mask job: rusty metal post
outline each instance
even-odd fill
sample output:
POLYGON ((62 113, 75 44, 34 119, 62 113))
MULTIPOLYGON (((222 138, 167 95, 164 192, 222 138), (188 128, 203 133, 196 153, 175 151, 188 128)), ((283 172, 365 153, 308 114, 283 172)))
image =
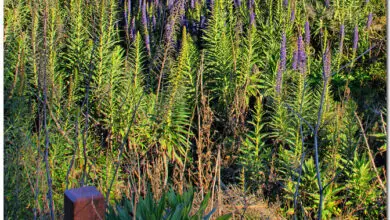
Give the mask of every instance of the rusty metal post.
POLYGON ((94 219, 105 220, 105 204, 103 195, 93 186, 88 186, 84 187, 66 190, 64 194, 64 215, 65 213, 64 219, 67 220, 96 220, 94 219))

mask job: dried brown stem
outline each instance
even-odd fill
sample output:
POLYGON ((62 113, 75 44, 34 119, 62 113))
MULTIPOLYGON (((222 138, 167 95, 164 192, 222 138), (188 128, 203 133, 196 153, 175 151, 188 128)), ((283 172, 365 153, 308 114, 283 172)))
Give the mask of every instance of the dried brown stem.
POLYGON ((368 140, 365 133, 364 128, 360 119, 356 112, 354 112, 355 116, 357 119, 359 123, 362 133, 362 134, 364 138, 368 153, 370 159, 371 165, 375 172, 379 183, 385 194, 387 194, 386 188, 381 179, 379 173, 375 164, 375 162, 369 145, 368 140))

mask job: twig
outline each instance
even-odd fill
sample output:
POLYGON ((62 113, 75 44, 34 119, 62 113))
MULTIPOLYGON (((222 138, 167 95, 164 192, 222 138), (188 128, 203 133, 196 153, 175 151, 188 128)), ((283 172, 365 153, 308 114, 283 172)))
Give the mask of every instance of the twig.
POLYGON ((364 128, 359 117, 355 111, 354 113, 358 121, 363 135, 368 152, 371 164, 375 172, 380 185, 382 188, 385 194, 387 194, 386 188, 383 183, 380 177, 379 173, 375 164, 374 159, 372 155, 368 141, 368 140, 365 133, 364 128))

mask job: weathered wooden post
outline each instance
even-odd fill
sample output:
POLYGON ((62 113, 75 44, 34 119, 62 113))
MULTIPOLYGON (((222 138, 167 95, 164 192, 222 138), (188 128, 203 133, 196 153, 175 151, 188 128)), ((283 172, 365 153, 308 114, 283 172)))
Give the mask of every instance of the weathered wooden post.
POLYGON ((100 219, 104 220, 105 216, 105 204, 103 195, 93 186, 84 187, 66 190, 64 194, 64 210, 65 214, 64 219, 67 220, 85 220, 100 219))

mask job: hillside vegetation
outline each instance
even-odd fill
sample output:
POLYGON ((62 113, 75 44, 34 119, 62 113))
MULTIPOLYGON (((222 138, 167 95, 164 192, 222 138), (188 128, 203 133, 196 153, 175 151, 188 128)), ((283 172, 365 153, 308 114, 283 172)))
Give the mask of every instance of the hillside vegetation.
POLYGON ((5 219, 63 218, 63 193, 67 189, 90 185, 96 186, 104 195, 109 205, 107 219, 177 219, 222 218, 259 219, 268 217, 301 219, 360 218, 385 219, 386 183, 386 63, 386 0, 380 0, 151 0, 4 0, 4 57, 5 219))

